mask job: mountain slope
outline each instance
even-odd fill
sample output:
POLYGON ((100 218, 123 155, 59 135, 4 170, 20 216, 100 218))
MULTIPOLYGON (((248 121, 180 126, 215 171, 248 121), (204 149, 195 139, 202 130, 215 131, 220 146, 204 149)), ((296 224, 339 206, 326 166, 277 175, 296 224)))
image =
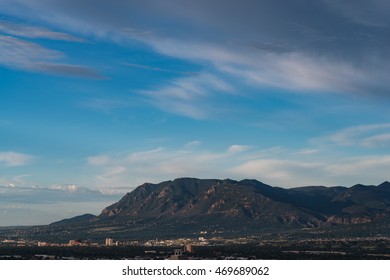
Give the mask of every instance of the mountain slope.
POLYGON ((93 219, 97 217, 96 216, 92 214, 85 214, 81 215, 67 219, 65 219, 49 224, 55 226, 67 225, 71 225, 84 224, 89 222, 93 219))
POLYGON ((197 218, 201 217, 204 223, 208 223, 208 218, 217 218, 222 219, 239 220, 241 224, 248 221, 255 224, 262 223, 273 223, 288 224, 305 227, 319 226, 329 222, 337 222, 336 217, 345 218, 352 218, 357 217, 375 219, 379 213, 387 213, 390 209, 390 188, 386 182, 376 187, 357 185, 350 188, 340 187, 307 187, 291 189, 272 187, 255 180, 244 180, 240 181, 228 180, 217 180, 213 179, 205 180, 190 178, 182 178, 172 181, 168 181, 157 184, 144 184, 126 195, 118 202, 104 209, 99 217, 101 219, 112 217, 124 219, 147 219, 168 220, 172 219, 197 218))
POLYGON ((275 222, 282 220, 286 222, 300 222, 298 217, 303 217, 302 222, 306 223, 317 219, 314 214, 304 209, 299 209, 290 204, 283 201, 271 198, 269 193, 275 192, 274 196, 277 196, 278 190, 256 181, 251 181, 247 180, 239 182, 231 180, 203 180, 188 178, 183 178, 165 182, 156 185, 150 184, 144 184, 132 192, 127 194, 118 202, 104 209, 99 217, 102 218, 106 217, 135 218, 154 218, 160 220, 195 218, 201 217, 204 223, 208 223, 208 219, 212 219, 214 224, 216 218, 223 219, 246 221, 259 221, 263 219, 275 222))
POLYGON ((342 187, 328 187, 316 186, 287 189, 270 186, 255 180, 241 180, 243 181, 208 179, 182 178, 171 181, 167 181, 157 184, 146 183, 125 195, 121 200, 105 208, 98 217, 86 216, 58 222, 57 226, 67 226, 66 230, 81 229, 89 235, 108 234, 124 238, 169 237, 190 236, 202 232, 206 232, 228 236, 243 236, 251 234, 270 233, 295 229, 331 227, 335 225, 349 226, 355 224, 367 224, 377 222, 386 223, 390 215, 390 183, 385 182, 377 186, 356 185, 350 188, 342 187))

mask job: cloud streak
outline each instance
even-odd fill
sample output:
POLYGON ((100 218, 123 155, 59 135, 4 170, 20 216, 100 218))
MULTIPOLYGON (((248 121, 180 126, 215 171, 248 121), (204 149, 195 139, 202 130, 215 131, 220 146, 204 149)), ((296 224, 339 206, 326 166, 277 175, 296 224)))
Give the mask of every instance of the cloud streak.
POLYGON ((380 124, 360 125, 356 126, 348 127, 321 138, 313 140, 315 141, 313 142, 328 143, 334 144, 340 146, 360 146, 370 148, 381 147, 390 145, 390 123, 382 123, 380 124))
POLYGON ((136 184, 141 184, 148 180, 152 182, 157 182, 183 176, 204 177, 226 176, 225 172, 221 173, 214 167, 218 166, 222 168, 230 163, 234 156, 247 150, 246 146, 242 145, 233 145, 223 152, 210 152, 206 150, 200 150, 198 146, 199 141, 194 141, 187 144, 181 149, 172 150, 160 147, 151 150, 127 153, 105 154, 98 155, 87 158, 88 164, 94 169, 100 170, 99 175, 95 175, 96 184, 100 186, 120 186, 132 184, 133 188, 136 184))
POLYGON ((232 178, 236 179, 255 178, 272 185, 286 187, 293 187, 322 184, 330 186, 335 185, 343 185, 348 186, 358 183, 379 183, 389 179, 387 170, 390 166, 390 155, 364 156, 347 156, 341 159, 327 152, 311 148, 300 149, 296 150, 278 147, 269 149, 261 150, 255 147, 234 144, 228 147, 225 151, 211 152, 204 149, 169 149, 159 148, 147 151, 117 154, 108 154, 98 155, 88 158, 88 162, 95 173, 95 184, 107 187, 111 184, 117 186, 138 186, 146 181, 156 183, 161 181, 179 177, 222 178, 232 178))
POLYGON ((197 73, 195 72, 191 72, 177 71, 164 68, 157 67, 153 67, 148 65, 143 65, 131 63, 124 63, 124 65, 135 68, 148 70, 152 71, 169 73, 181 75, 186 75, 190 76, 197 75, 197 73))
MULTIPOLYGON (((148 1, 119 1, 109 5, 104 1, 57 1, 35 0, 27 3, 23 2, 2 1, 6 9, 11 13, 18 14, 15 5, 23 5, 25 9, 41 15, 41 19, 66 29, 124 43, 136 40, 145 43, 159 53, 191 61, 204 66, 214 66, 213 74, 227 81, 226 73, 238 80, 245 79, 259 86, 268 86, 292 90, 347 93, 372 97, 385 96, 390 88, 385 73, 390 71, 388 64, 390 40, 386 35, 389 27, 386 15, 389 8, 386 2, 379 0, 369 5, 364 1, 358 1, 358 7, 326 0, 310 1, 253 0, 237 1, 189 1, 185 3, 175 0, 164 1, 164 5, 148 1), (374 19, 381 24, 372 24, 368 26, 363 23, 374 19), (59 17, 51 17, 52 11, 59 17), (93 11, 87 7, 94 5, 93 11)), ((156 68, 152 71, 165 70, 156 68)))
POLYGON ((145 98, 146 101, 164 111, 196 119, 204 119, 209 118, 218 114, 220 102, 218 100, 217 95, 231 94, 234 88, 226 82, 213 75, 205 73, 202 73, 193 77, 187 77, 171 81, 168 85, 164 85, 160 88, 140 91, 140 95, 145 98), (213 95, 215 98, 216 102, 211 102, 213 95))
POLYGON ((0 150, 0 167, 14 167, 21 166, 29 164, 33 160, 33 156, 28 154, 20 153, 9 151, 5 151, 1 152, 0 150))
POLYGON ((46 48, 38 44, 24 40, 11 36, 0 35, 0 65, 15 69, 20 69, 25 71, 40 72, 51 74, 98 79, 105 78, 96 71, 97 70, 84 66, 60 63, 56 62, 63 60, 65 55, 61 52, 46 48))
POLYGON ((0 20, 0 32, 13 36, 20 37, 35 39, 45 39, 65 41, 74 42, 85 42, 85 40, 65 33, 53 31, 47 28, 27 25, 18 23, 14 23, 2 20, 0 20))

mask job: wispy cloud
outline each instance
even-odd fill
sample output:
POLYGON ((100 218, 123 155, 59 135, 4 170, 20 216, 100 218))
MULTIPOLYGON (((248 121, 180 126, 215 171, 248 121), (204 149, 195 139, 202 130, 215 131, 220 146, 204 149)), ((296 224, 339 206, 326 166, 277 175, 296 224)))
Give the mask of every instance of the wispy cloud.
POLYGON ((345 156, 341 158, 337 155, 337 151, 332 152, 309 148, 294 150, 280 147, 267 149, 260 149, 243 145, 232 145, 223 151, 208 151, 203 148, 191 149, 169 149, 159 148, 146 151, 127 153, 105 154, 93 156, 87 159, 91 170, 95 177, 94 184, 108 188, 118 186, 126 186, 135 187, 147 181, 155 183, 179 177, 222 178, 233 178, 237 179, 254 178, 275 186, 290 187, 321 184, 329 186, 336 185, 350 186, 356 183, 379 183, 388 179, 388 171, 390 167, 389 155, 373 156, 345 156))
POLYGON ((191 72, 177 71, 165 68, 155 67, 147 65, 136 64, 132 63, 124 63, 124 65, 135 68, 143 69, 153 71, 169 73, 181 75, 187 75, 191 76, 196 75, 198 74, 195 72, 191 72))
MULTIPOLYGON (((229 170, 232 174, 241 178, 260 178, 266 182, 270 182, 270 184, 276 184, 280 186, 298 186, 312 184, 319 184, 318 175, 321 174, 321 165, 314 162, 307 162, 303 160, 279 159, 274 159, 264 158, 262 159, 250 160, 234 167, 229 170)), ((326 181, 319 181, 322 182, 329 182, 328 180, 326 181)))
MULTIPOLYGON (((299 42, 289 36, 274 38, 269 41, 249 44, 246 48, 243 44, 228 44, 222 43, 224 38, 218 43, 208 40, 196 33, 194 37, 186 38, 158 35, 146 37, 140 37, 134 36, 134 39, 139 40, 153 47, 156 51, 166 55, 172 56, 213 67, 219 78, 229 79, 225 74, 230 74, 233 79, 237 81, 243 80, 257 86, 272 87, 304 92, 309 95, 313 92, 331 92, 369 96, 385 96, 389 87, 386 76, 382 74, 390 67, 385 63, 381 63, 376 56, 381 54, 381 52, 358 55, 365 60, 364 68, 353 58, 344 54, 345 50, 345 36, 342 32, 329 39, 328 30, 312 31, 319 27, 309 27, 317 24, 308 21, 306 28, 312 30, 311 34, 302 33, 302 28, 298 30, 284 28, 285 30, 300 33, 300 37, 308 39, 299 42), (338 49, 334 45, 341 45, 338 49), (313 33, 317 34, 314 40, 313 33), (253 45, 258 51, 254 51, 253 45)), ((363 53, 366 47, 365 41, 355 34, 358 38, 359 48, 363 53)), ((330 18, 334 16, 328 10, 330 18)), ((343 22, 337 22, 342 25, 348 25, 343 22)), ((257 37, 252 29, 254 38, 257 37)), ((291 16, 296 16, 293 11, 291 16)), ((246 28, 253 28, 251 25, 246 28)))
MULTIPOLYGON (((238 84, 240 88, 245 87, 261 89, 270 88, 276 88, 306 95, 334 93, 343 95, 347 94, 369 98, 378 97, 386 97, 389 87, 386 76, 382 73, 388 72, 389 66, 381 63, 371 56, 366 63, 366 67, 359 67, 356 63, 346 60, 340 60, 337 56, 307 52, 299 49, 282 52, 261 51, 255 52, 244 46, 238 44, 226 45, 193 40, 190 39, 186 41, 173 38, 163 38, 155 36, 154 37, 140 38, 141 41, 151 46, 158 52, 170 56, 176 57, 200 64, 205 68, 211 70, 214 76, 225 83, 238 84)), ((200 112, 196 111, 187 116, 201 118, 200 112)), ((208 112, 212 112, 213 108, 205 108, 208 112)), ((188 105, 190 113, 194 108, 188 105)), ((168 92, 175 92, 169 88, 168 92)), ((213 90, 207 89, 210 94, 213 90)))
POLYGON ((193 149, 200 146, 202 143, 202 142, 198 140, 195 140, 191 141, 185 144, 184 148, 187 149, 193 149))
POLYGON ((58 61, 64 60, 65 55, 61 52, 46 48, 38 44, 24 40, 11 36, 0 35, 0 65, 11 68, 20 69, 27 71, 40 72, 51 74, 63 75, 80 77, 98 79, 104 78, 96 70, 85 66, 60 63, 58 61))
POLYGON ((383 147, 381 146, 389 147, 390 145, 390 133, 385 133, 387 134, 381 134, 373 136, 368 137, 363 140, 362 143, 363 146, 372 147, 383 147))
MULTIPOLYGON (((233 102, 222 102, 227 95, 264 94, 266 88, 282 89, 284 96, 291 94, 311 95, 335 93, 348 96, 364 96, 369 99, 388 98, 390 87, 388 77, 389 69, 389 4, 383 0, 375 0, 372 4, 362 0, 358 0, 351 4, 332 1, 286 1, 281 4, 275 0, 253 1, 222 1, 190 0, 185 3, 175 0, 168 0, 161 4, 150 1, 120 1, 112 3, 103 0, 33 1, 2 0, 0 8, 10 14, 31 19, 64 32, 54 32, 49 29, 34 27, 29 36, 27 25, 3 23, 0 38, 0 62, 2 66, 26 70, 96 78, 101 77, 95 70, 79 65, 68 65, 64 53, 46 47, 37 41, 27 39, 41 38, 68 41, 75 40, 69 34, 113 42, 123 47, 140 43, 149 51, 195 64, 202 70, 196 75, 167 68, 133 63, 127 66, 150 71, 171 73, 178 76, 158 85, 132 90, 143 101, 165 112, 196 119, 207 119, 226 111, 232 116, 233 102)), ((325 174, 324 183, 338 174, 330 166, 337 166, 328 158, 332 157, 336 163, 341 156, 328 154, 327 161, 319 158, 325 154, 315 143, 310 147, 296 150, 280 149, 276 152, 266 152, 252 147, 249 154, 246 147, 237 144, 219 152, 196 149, 196 154, 190 147, 174 150, 159 149, 139 153, 105 154, 89 158, 89 165, 102 171, 95 177, 98 181, 107 184, 130 182, 132 177, 163 178, 188 174, 201 174, 228 175, 228 170, 244 175, 268 176, 259 172, 264 172, 274 179, 279 178, 283 184, 306 181, 316 175, 325 174), (221 166, 220 172, 213 166, 221 166), (149 174, 159 174, 154 177, 149 174)), ((389 140, 389 123, 376 125, 360 125, 342 129, 318 140, 336 146, 353 146, 361 148, 387 147, 389 140)), ((97 99, 90 106, 115 106, 121 102, 105 103, 107 99, 97 99)), ((299 123, 295 110, 290 116, 282 115, 287 124, 294 116, 294 124, 299 123)), ((271 119, 265 118, 268 126, 276 126, 271 119)), ((368 158, 354 158, 360 162, 369 163, 368 158)), ((346 160, 341 167, 351 163, 346 160)), ((386 166, 386 160, 379 160, 386 166)))
POLYGON ((0 35, 0 63, 6 66, 11 66, 25 68, 33 68, 33 66, 41 61, 47 61, 61 59, 64 55, 60 52, 56 51, 45 48, 35 43, 30 42, 10 36, 0 35))
POLYGON ((240 153, 248 150, 252 147, 245 145, 231 145, 228 149, 227 151, 230 153, 240 153))
POLYGON ((153 182, 157 182, 183 176, 198 177, 206 177, 225 176, 218 169, 230 164, 229 159, 234 157, 234 153, 226 151, 220 152, 212 152, 202 149, 194 149, 199 143, 197 140, 186 144, 183 148, 175 149, 158 148, 145 151, 137 151, 129 153, 103 154, 90 157, 86 160, 94 170, 100 170, 98 175, 95 174, 96 184, 100 186, 119 186, 130 185, 134 187, 146 181, 153 182))
POLYGON ((9 22, 0 19, 0 32, 10 35, 19 37, 39 39, 37 38, 56 40, 75 42, 85 42, 85 40, 65 33, 50 30, 50 29, 43 27, 34 26, 17 23, 9 22))
POLYGON ((314 140, 314 142, 326 143, 330 143, 341 146, 359 146, 375 148, 374 147, 390 146, 390 123, 380 123, 382 124, 359 125, 345 128, 339 131, 333 133, 329 135, 314 140))
POLYGON ((33 156, 28 154, 20 153, 9 151, 1 152, 0 153, 0 166, 7 167, 11 167, 22 166, 28 164, 32 161, 34 157, 33 156))
POLYGON ((347 157, 322 160, 321 155, 313 158, 292 158, 286 157, 282 159, 262 158, 248 161, 237 165, 229 170, 231 173, 240 178, 245 178, 249 177, 258 178, 267 182, 280 186, 288 187, 323 184, 328 186, 339 185, 350 186, 357 183, 370 184, 380 183, 389 179, 387 171, 390 167, 390 155, 361 157, 347 157))
POLYGON ((389 153, 384 155, 366 156, 345 158, 337 162, 324 166, 324 171, 340 181, 342 180, 346 180, 351 182, 371 184, 376 183, 380 183, 384 181, 388 181, 389 179, 388 171, 390 167, 390 157, 389 153))
POLYGON ((220 94, 231 93, 233 89, 231 85, 215 76, 210 74, 200 74, 197 76, 178 79, 170 82, 169 85, 164 85, 160 88, 140 91, 140 93, 146 100, 148 102, 162 110, 167 111, 172 113, 197 119, 205 119, 218 112, 219 103, 217 102, 214 104, 209 101, 220 94))
MULTIPOLYGON (((354 8, 349 4, 336 4, 332 1, 314 1, 306 0, 298 4, 295 0, 280 5, 271 0, 261 1, 230 1, 228 6, 221 1, 187 1, 186 5, 176 0, 169 0, 163 5, 157 5, 148 1, 121 1, 112 6, 104 1, 82 1, 53 2, 36 0, 31 2, 15 1, 3 1, 4 8, 12 14, 20 15, 20 10, 31 11, 40 15, 40 20, 84 36, 93 36, 125 45, 135 41, 141 42, 158 53, 192 62, 203 68, 198 77, 192 77, 191 73, 129 62, 127 66, 148 70, 190 76, 172 80, 171 84, 152 89, 145 89, 143 93, 151 104, 165 111, 197 119, 205 119, 217 109, 213 102, 213 94, 217 89, 211 84, 201 82, 205 75, 211 76, 228 85, 239 84, 241 88, 248 86, 258 89, 269 87, 308 94, 319 93, 332 93, 362 95, 368 98, 386 97, 390 87, 386 73, 390 70, 387 51, 390 41, 383 30, 374 28, 367 30, 367 26, 355 23, 368 18, 388 22, 384 15, 388 5, 383 1, 377 0, 374 5, 369 5, 363 1, 358 1, 358 6, 366 8, 371 12, 359 15, 360 8, 354 8), (192 89, 181 85, 187 78, 192 79, 192 89), (367 40, 367 32, 375 39, 367 40), (328 24, 318 24, 319 18, 328 24), (302 4, 306 7, 305 12, 301 8, 302 4), (52 17, 53 10, 58 17, 52 17), (88 9, 93 5, 94 10, 88 9)), ((70 72, 80 74, 80 69, 63 69, 57 65, 58 71, 70 72)), ((81 76, 94 76, 92 72, 82 71, 81 76)), ((61 37, 63 33, 51 35, 61 37)))
POLYGON ((34 63, 34 68, 35 70, 44 72, 50 74, 54 74, 77 77, 95 79, 106 79, 106 77, 98 73, 99 72, 95 69, 84 66, 58 63, 52 63, 48 62, 46 63, 34 63))
POLYGON ((21 174, 14 176, 10 176, 0 177, 0 185, 4 187, 5 186, 11 187, 20 186, 24 186, 26 185, 25 178, 30 176, 30 174, 21 174))

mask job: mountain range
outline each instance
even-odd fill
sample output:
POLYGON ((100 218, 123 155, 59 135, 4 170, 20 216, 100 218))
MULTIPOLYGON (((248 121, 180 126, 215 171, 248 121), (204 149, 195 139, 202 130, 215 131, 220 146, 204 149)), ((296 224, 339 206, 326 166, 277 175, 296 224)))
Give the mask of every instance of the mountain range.
POLYGON ((171 181, 167 181, 157 184, 145 183, 127 194, 116 203, 103 209, 100 215, 96 216, 88 214, 56 222, 48 226, 52 228, 82 231, 87 235, 96 235, 103 234, 113 236, 132 238, 153 238, 191 236, 201 233, 205 233, 226 236, 242 236, 288 230, 331 228, 341 226, 368 225, 390 221, 390 182, 385 182, 377 186, 360 184, 349 187, 334 187, 312 186, 287 189, 278 187, 272 187, 256 180, 247 180, 238 181, 227 179, 223 180, 211 179, 181 178, 171 181))

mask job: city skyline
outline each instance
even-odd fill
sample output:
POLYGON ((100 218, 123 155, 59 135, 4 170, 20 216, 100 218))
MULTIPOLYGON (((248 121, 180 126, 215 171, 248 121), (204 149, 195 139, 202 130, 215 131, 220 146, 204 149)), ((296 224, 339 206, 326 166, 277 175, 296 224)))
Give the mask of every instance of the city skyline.
POLYGON ((100 210, 144 182, 156 183, 181 177, 242 179, 253 178, 274 186, 289 188, 310 185, 351 186, 357 183, 376 185, 389 179, 390 155, 389 71, 390 23, 388 16, 390 4, 384 0, 344 2, 325 0, 308 1, 255 0, 235 1, 137 1, 67 0, 0 0, 0 225, 36 224, 100 210))

